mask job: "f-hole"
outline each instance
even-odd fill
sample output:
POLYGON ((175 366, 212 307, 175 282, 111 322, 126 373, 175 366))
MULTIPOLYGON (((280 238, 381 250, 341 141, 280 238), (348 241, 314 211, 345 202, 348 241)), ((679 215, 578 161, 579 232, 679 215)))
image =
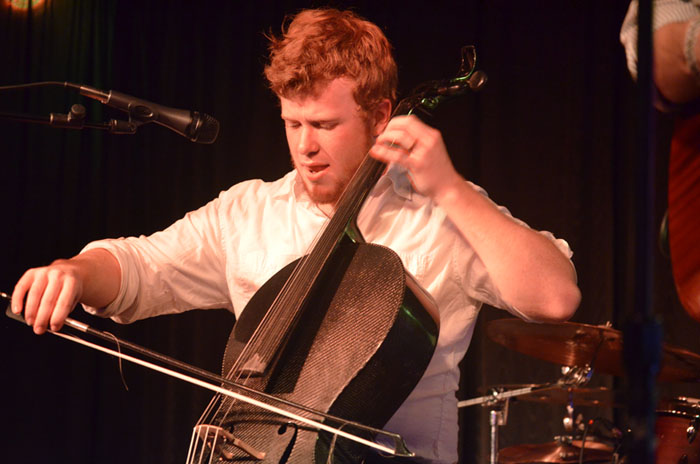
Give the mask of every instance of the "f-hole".
POLYGON ((278 430, 278 435, 284 435, 287 431, 288 426, 293 428, 293 433, 284 452, 280 458, 279 464, 285 464, 287 463, 295 444, 297 438, 298 432, 298 426, 294 423, 289 422, 281 426, 278 430))

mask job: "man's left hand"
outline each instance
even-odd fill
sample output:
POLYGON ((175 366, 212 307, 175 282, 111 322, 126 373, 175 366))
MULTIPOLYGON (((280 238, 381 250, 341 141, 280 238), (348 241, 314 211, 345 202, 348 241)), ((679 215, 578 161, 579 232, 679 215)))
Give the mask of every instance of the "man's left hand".
POLYGON ((425 124, 417 116, 409 115, 394 117, 388 124, 384 132, 378 136, 375 144, 370 150, 370 155, 377 159, 386 163, 395 163, 405 167, 409 171, 412 184, 417 191, 431 198, 439 204, 442 195, 457 184, 463 182, 463 178, 458 174, 454 168, 439 131, 425 124))

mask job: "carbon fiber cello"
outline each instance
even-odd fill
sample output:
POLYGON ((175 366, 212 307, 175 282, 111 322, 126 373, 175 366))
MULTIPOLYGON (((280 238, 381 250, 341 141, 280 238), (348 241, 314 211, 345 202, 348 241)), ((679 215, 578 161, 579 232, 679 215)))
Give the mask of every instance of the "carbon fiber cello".
MULTIPOLYGON (((359 425, 381 428, 412 391, 430 361, 437 339, 436 309, 431 307, 431 299, 405 270, 398 256, 388 248, 364 242, 356 224, 356 217, 365 199, 387 166, 367 155, 339 200, 334 214, 309 254, 285 267, 259 289, 243 311, 230 336, 223 363, 223 377, 274 396, 288 403, 303 404, 306 408, 296 411, 300 416, 329 423, 356 434, 369 441, 375 440, 374 433, 359 425), (332 417, 343 417, 338 423, 332 417)), ((212 400, 194 429, 187 462, 283 463, 300 464, 329 462, 340 463, 360 463, 370 448, 353 440, 218 394, 212 400)), ((475 47, 463 47, 461 71, 455 79, 425 83, 398 104, 394 114, 410 113, 417 109, 433 109, 444 99, 482 86, 486 75, 476 70, 475 47)))

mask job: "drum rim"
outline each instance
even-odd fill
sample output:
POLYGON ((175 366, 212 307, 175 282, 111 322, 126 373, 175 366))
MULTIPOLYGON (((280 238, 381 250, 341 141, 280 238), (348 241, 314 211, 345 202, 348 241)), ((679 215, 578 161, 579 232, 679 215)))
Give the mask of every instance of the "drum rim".
POLYGON ((661 399, 659 402, 659 406, 656 410, 657 415, 676 416, 674 417, 700 418, 700 399, 684 396, 678 396, 667 399, 661 399))

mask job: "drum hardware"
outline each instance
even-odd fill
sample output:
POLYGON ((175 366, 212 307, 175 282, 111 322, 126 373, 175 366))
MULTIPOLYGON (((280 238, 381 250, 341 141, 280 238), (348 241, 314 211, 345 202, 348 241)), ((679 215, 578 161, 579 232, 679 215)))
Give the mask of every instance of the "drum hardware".
MULTIPOLYGON (((565 430, 570 436, 560 437, 559 442, 570 445, 575 433, 580 434, 584 429, 583 415, 574 418, 574 405, 582 402, 587 405, 613 404, 603 401, 600 391, 606 394, 610 391, 604 388, 592 389, 584 389, 580 387, 589 382, 593 371, 590 367, 564 366, 562 370, 562 377, 554 383, 535 385, 523 385, 501 386, 492 387, 485 396, 458 402, 458 407, 465 407, 475 405, 481 405, 489 408, 490 441, 489 464, 496 464, 500 462, 499 439, 499 427, 506 425, 510 400, 521 398, 525 400, 565 403, 567 414, 563 420, 565 430), (598 398, 591 401, 589 392, 593 392, 598 398)), ((561 454, 570 455, 575 447, 570 447, 557 450, 561 454)), ((544 454, 551 452, 551 447, 546 449, 544 454)), ((517 455, 522 450, 514 450, 517 455)), ((540 461, 544 462, 561 462, 559 461, 540 461)))
POLYGON ((490 436, 490 441, 489 460, 490 464, 497 464, 499 448, 499 427, 507 425, 509 399, 505 399, 491 404, 489 414, 490 436))
POLYGON ((589 367, 566 366, 562 368, 562 377, 555 382, 540 384, 532 384, 506 385, 491 387, 486 395, 468 400, 463 400, 458 402, 458 408, 466 407, 476 405, 490 406, 511 398, 522 397, 526 399, 531 398, 548 398, 547 394, 554 392, 571 391, 574 395, 578 391, 582 391, 580 387, 589 382, 592 374, 592 369, 589 367))
MULTIPOLYGON (((588 354, 586 363, 576 364, 582 357, 561 358, 567 363, 561 367, 561 377, 555 382, 543 384, 499 386, 491 388, 486 396, 458 402, 459 408, 478 404, 492 408, 489 413, 490 435, 490 464, 502 463, 547 462, 579 462, 579 458, 586 462, 611 462, 614 454, 613 448, 590 440, 586 442, 586 426, 582 415, 574 416, 574 405, 597 406, 619 406, 617 399, 612 391, 604 387, 592 388, 585 388, 591 379, 594 371, 593 366, 597 365, 600 353, 609 337, 602 336, 587 343, 588 354), (509 399, 565 404, 566 413, 562 421, 566 436, 555 437, 555 442, 538 445, 526 445, 499 450, 498 439, 498 427, 506 425, 509 399), (578 440, 579 446, 572 445, 583 433, 583 440, 578 440), (591 447, 598 444, 598 448, 591 447), (589 448, 596 450, 589 452, 589 448)), ((520 347, 520 339, 515 339, 514 346, 520 347)), ((526 354, 530 354, 527 349, 520 348, 526 354)), ((612 330, 604 326, 602 330, 612 330)))
MULTIPOLYGON (((519 396, 516 400, 521 401, 567 405, 570 401, 575 406, 600 407, 609 407, 618 408, 624 406, 624 399, 617 391, 604 387, 557 387, 555 388, 541 389, 534 391, 529 394, 519 396)), ((526 385, 512 385, 508 388, 521 388, 526 387, 526 385)))
POLYGON ((566 406, 566 414, 562 421, 565 431, 571 435, 575 432, 583 433, 585 426, 583 422, 583 415, 579 413, 574 420, 574 408, 572 402, 568 402, 566 406))
POLYGON ((587 422, 580 440, 571 441, 573 445, 582 448, 601 447, 611 451, 612 455, 611 464, 616 464, 620 462, 626 462, 625 455, 632 433, 630 429, 621 429, 610 420, 602 417, 598 417, 587 422))
POLYGON ((558 385, 566 386, 579 387, 588 383, 592 377, 593 371, 590 365, 584 365, 583 367, 577 366, 561 366, 562 377, 557 382, 558 385))
MULTIPOLYGON (((515 446, 498 451, 498 464, 602 462, 611 463, 625 462, 624 449, 632 431, 624 432, 606 419, 599 418, 585 423, 581 415, 574 417, 574 406, 601 406, 622 407, 627 403, 613 391, 605 388, 585 388, 594 370, 616 376, 625 376, 622 334, 609 325, 597 326, 569 322, 557 324, 533 324, 514 318, 491 321, 487 327, 487 334, 495 342, 531 357, 562 365, 562 376, 557 382, 538 385, 509 385, 496 387, 493 394, 457 403, 462 407, 512 398, 533 401, 566 404, 566 414, 562 422, 568 435, 556 437, 554 442, 515 446), (595 423, 605 423, 611 434, 586 438, 595 423)), ((661 401, 658 405, 656 427, 657 453, 656 464, 700 464, 700 440, 697 435, 700 424, 700 399, 678 397, 661 401)), ((658 382, 700 382, 700 355, 678 347, 663 344, 658 382)), ((492 464, 494 443, 492 438, 492 464)))
POLYGON ((528 394, 540 386, 527 386, 527 387, 508 390, 502 387, 494 387, 490 389, 487 395, 469 400, 466 400, 458 402, 458 407, 465 407, 475 405, 480 405, 490 408, 489 415, 490 436, 489 459, 489 464, 497 464, 499 444, 499 427, 506 425, 507 421, 510 398, 528 394))

